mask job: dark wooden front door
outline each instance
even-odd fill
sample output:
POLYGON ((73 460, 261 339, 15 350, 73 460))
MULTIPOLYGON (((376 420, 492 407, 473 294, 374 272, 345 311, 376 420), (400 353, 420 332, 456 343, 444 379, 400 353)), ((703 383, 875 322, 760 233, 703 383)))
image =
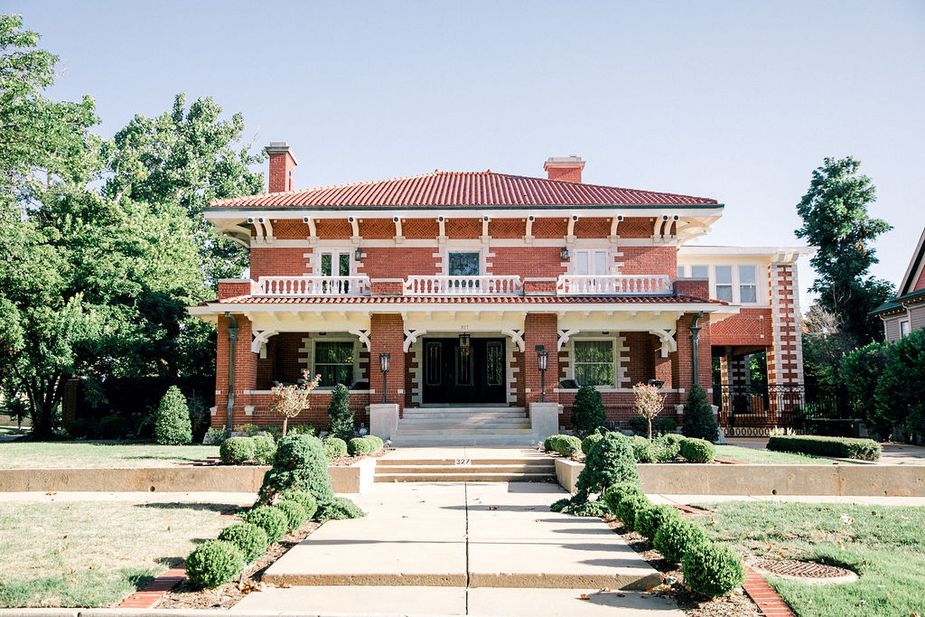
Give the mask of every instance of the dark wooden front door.
POLYGON ((506 343, 505 338, 472 338, 470 340, 468 354, 462 349, 458 338, 423 338, 423 353, 422 390, 424 404, 459 404, 506 403, 505 385, 506 343))

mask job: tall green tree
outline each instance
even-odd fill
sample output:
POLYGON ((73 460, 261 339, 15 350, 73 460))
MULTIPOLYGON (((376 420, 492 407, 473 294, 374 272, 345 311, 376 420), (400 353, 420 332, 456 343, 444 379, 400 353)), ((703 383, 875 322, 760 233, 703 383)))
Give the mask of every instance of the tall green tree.
POLYGON ((886 221, 871 216, 868 210, 876 198, 876 190, 870 178, 860 173, 860 162, 850 156, 841 159, 825 158, 822 166, 813 171, 810 187, 797 206, 797 210, 804 223, 795 233, 818 249, 811 261, 818 278, 811 289, 819 294, 818 303, 822 308, 838 317, 843 332, 850 337, 855 346, 883 338, 882 326, 877 318, 871 317, 869 312, 894 295, 892 283, 869 275, 870 266, 878 262, 872 244, 876 238, 892 228, 886 221))

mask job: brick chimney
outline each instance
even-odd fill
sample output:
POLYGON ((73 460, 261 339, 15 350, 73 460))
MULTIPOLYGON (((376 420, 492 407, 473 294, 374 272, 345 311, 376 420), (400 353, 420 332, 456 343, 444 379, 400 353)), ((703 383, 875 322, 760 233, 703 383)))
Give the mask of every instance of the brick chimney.
POLYGON ((298 164, 289 146, 286 142, 272 142, 264 149, 269 157, 268 191, 271 193, 284 192, 293 190, 293 177, 294 169, 298 164))
POLYGON ((578 183, 582 183, 582 171, 586 163, 579 156, 568 156, 566 157, 551 157, 547 159, 544 165, 544 170, 547 171, 549 180, 578 183))

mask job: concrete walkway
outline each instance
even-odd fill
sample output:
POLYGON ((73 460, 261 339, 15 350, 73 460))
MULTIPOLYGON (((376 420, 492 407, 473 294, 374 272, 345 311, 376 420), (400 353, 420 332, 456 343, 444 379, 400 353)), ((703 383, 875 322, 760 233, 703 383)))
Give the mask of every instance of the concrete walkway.
POLYGON ((565 494, 557 485, 536 483, 403 483, 375 485, 370 493, 354 497, 369 514, 366 518, 326 524, 268 568, 262 580, 271 585, 286 585, 246 596, 233 611, 279 610, 330 611, 347 613, 421 615, 599 615, 683 615, 672 602, 640 592, 657 584, 661 577, 599 519, 575 517, 549 512, 548 505, 565 494), (623 591, 599 592, 603 588, 623 591))

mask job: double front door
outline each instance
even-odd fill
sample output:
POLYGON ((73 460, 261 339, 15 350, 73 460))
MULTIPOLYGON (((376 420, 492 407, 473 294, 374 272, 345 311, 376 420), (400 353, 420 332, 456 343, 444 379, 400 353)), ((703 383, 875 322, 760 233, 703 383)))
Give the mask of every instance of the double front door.
POLYGON ((506 403, 505 382, 505 338, 470 338, 467 348, 457 338, 423 338, 422 397, 424 404, 467 404, 506 403))

